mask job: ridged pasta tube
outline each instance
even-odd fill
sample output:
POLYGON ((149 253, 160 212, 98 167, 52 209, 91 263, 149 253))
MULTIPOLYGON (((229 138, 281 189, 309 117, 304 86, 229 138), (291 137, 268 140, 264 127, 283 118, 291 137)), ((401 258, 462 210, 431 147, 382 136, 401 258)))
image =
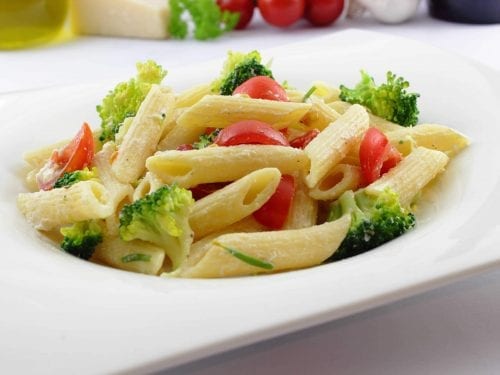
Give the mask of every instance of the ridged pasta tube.
POLYGON ((318 265, 327 259, 335 252, 347 233, 351 220, 350 215, 345 215, 338 220, 306 228, 267 232, 224 234, 214 240, 205 255, 196 264, 183 266, 173 275, 182 277, 197 278, 211 278, 241 276, 303 268, 318 265), (263 268, 250 264, 231 254, 228 248, 233 249, 246 256, 269 264, 273 268, 263 268))
POLYGON ((231 224, 236 223, 260 208, 271 196, 275 191, 280 181, 281 175, 280 171, 276 168, 263 168, 247 175, 195 202, 190 215, 189 221, 196 238, 200 238, 212 232, 219 230, 231 224))
POLYGON ((109 195, 103 184, 90 180, 76 183, 67 188, 59 188, 46 191, 42 191, 30 193, 22 193, 18 195, 17 202, 18 207, 29 223, 33 225, 36 229, 47 231, 58 228, 62 226, 85 220, 105 218, 113 214, 113 206, 109 201, 109 195))
POLYGON ((158 152, 153 156, 147 159, 146 164, 147 169, 154 173, 167 184, 176 182, 179 186, 187 188, 203 183, 234 181, 256 170, 268 167, 278 168, 282 174, 290 174, 297 171, 305 171, 309 166, 309 161, 303 150, 283 146, 269 145, 239 145, 228 147, 209 147, 198 150, 179 151, 173 150, 158 152))
POLYGON ((368 115, 366 109, 360 105, 353 105, 337 120, 331 124, 321 132, 303 149, 311 161, 310 171, 306 178, 306 183, 309 188, 316 186, 327 173, 346 156, 350 149, 356 145, 369 126, 368 115))
POLYGON ((422 147, 418 147, 406 157, 395 167, 365 188, 367 193, 377 193, 389 187, 399 195, 400 202, 403 207, 408 207, 412 202, 414 198, 421 190, 426 185, 438 174, 443 171, 448 162, 449 158, 446 154, 440 151, 432 150, 422 147))

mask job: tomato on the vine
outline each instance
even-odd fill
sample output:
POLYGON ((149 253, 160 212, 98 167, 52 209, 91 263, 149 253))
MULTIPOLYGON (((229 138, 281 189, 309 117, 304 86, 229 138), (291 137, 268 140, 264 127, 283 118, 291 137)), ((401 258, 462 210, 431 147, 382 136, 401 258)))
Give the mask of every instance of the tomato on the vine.
POLYGON ((332 23, 340 17, 344 8, 344 0, 306 0, 305 14, 304 15, 307 20, 314 26, 326 26, 332 23))
POLYGON ((267 76, 257 76, 249 79, 243 83, 234 90, 233 95, 238 94, 245 94, 252 98, 257 99, 263 99, 279 101, 288 101, 288 98, 286 92, 280 84, 273 79, 267 76))
POLYGON ((281 27, 286 27, 290 26, 300 19, 303 16, 305 7, 305 0, 258 0, 257 4, 261 14, 265 21, 274 26, 281 27))
POLYGON ((236 12, 240 14, 239 20, 235 28, 239 30, 245 28, 250 22, 253 16, 255 5, 254 0, 217 0, 217 4, 222 11, 227 10, 225 11, 236 12))

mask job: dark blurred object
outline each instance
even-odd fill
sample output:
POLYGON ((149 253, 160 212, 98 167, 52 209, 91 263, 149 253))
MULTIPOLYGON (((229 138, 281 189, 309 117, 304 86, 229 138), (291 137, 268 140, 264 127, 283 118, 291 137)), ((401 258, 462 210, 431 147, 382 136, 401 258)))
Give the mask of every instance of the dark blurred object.
POLYGON ((433 17, 449 21, 455 22, 477 24, 485 24, 500 23, 500 0, 428 0, 430 13, 433 17))

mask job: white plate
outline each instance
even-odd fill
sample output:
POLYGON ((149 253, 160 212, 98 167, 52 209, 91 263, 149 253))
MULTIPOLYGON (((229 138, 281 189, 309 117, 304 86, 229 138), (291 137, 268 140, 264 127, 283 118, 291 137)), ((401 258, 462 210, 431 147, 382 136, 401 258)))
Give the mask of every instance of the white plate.
MULTIPOLYGON (((78 260, 60 251, 36 233, 16 210, 15 197, 21 189, 22 152, 72 135, 82 121, 98 124, 94 107, 111 86, 105 85, 60 88, 0 97, 1 127, 0 155, 5 167, 0 193, 2 252, 0 267, 0 367, 20 372, 59 373, 88 373, 130 370, 156 370, 338 318, 432 288, 498 265, 500 261, 500 221, 497 214, 500 210, 500 150, 497 146, 500 130, 499 100, 500 75, 486 68, 416 42, 378 34, 350 31, 263 52, 265 58, 273 58, 273 69, 277 77, 305 90, 313 79, 353 85, 359 78, 359 69, 364 68, 380 81, 388 68, 410 80, 414 91, 420 92, 421 121, 447 124, 469 135, 473 144, 452 161, 446 174, 440 178, 426 198, 416 230, 371 252, 343 261, 310 269, 275 275, 224 280, 168 280, 118 271, 78 260)), ((182 71, 171 71, 165 82, 178 90, 217 76, 221 60, 182 71)))

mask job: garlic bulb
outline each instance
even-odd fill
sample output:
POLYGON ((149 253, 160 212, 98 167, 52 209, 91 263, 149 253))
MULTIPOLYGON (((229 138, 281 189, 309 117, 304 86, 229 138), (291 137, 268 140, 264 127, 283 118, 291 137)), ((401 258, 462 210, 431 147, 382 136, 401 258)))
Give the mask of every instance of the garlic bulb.
POLYGON ((378 21, 386 23, 401 23, 413 17, 417 10, 420 0, 350 0, 348 13, 350 17, 362 15, 365 9, 372 14, 378 21))

